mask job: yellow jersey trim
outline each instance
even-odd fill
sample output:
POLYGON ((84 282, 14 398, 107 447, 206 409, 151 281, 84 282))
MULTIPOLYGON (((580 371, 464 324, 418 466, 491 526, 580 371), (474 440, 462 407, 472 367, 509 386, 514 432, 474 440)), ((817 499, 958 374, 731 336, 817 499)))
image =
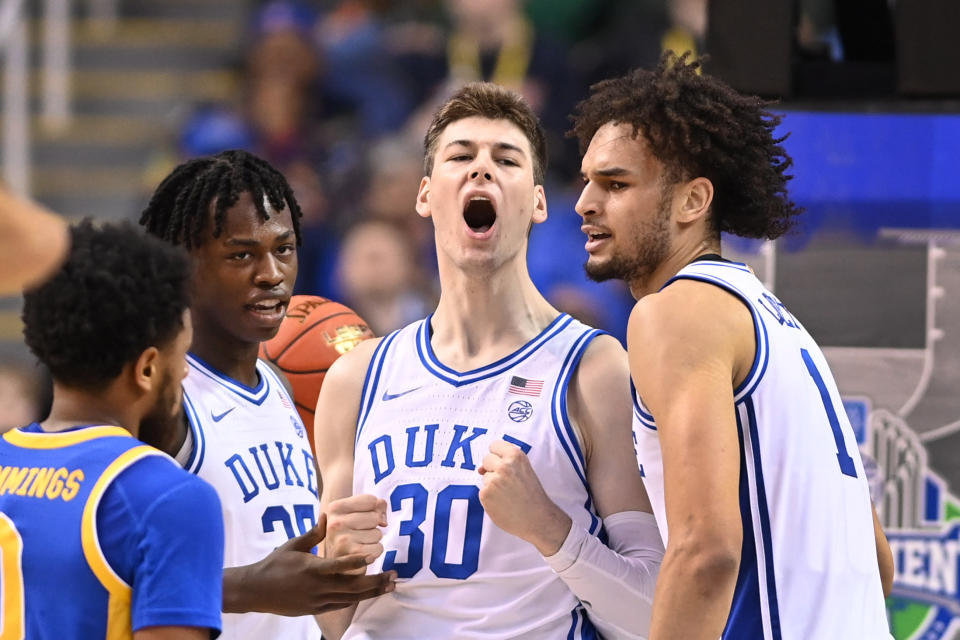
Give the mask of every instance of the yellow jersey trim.
POLYGON ((19 429, 10 430, 2 436, 10 443, 19 447, 33 449, 51 449, 65 447, 102 437, 115 436, 122 436, 133 437, 131 433, 122 427, 104 425, 63 432, 45 432, 41 433, 25 432, 19 429))
POLYGON ((106 640, 119 640, 132 638, 132 624, 130 610, 133 589, 121 578, 115 572, 106 559, 100 546, 96 523, 96 516, 99 503, 112 481, 123 471, 135 462, 152 455, 166 456, 161 451, 147 445, 141 445, 124 452, 106 468, 96 482, 89 495, 83 511, 81 527, 81 540, 84 554, 89 567, 109 594, 107 629, 106 640))
POLYGON ((0 574, 0 582, 3 586, 2 617, 0 621, 0 640, 23 640, 25 633, 24 587, 22 565, 23 541, 13 521, 0 511, 0 556, 2 556, 2 574, 0 574))

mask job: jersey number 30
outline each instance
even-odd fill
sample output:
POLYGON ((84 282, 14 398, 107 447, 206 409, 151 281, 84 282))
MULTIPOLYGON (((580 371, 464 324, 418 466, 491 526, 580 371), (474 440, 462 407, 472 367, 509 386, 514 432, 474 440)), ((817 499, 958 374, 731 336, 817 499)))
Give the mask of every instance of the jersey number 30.
MULTIPOLYGON (((450 485, 440 491, 437 497, 433 522, 432 551, 429 565, 432 572, 439 578, 466 579, 478 569, 480 545, 484 512, 479 496, 479 488, 474 485, 450 485), (459 563, 446 562, 450 530, 451 508, 455 500, 465 501, 467 506, 462 555, 459 563)), ((396 570, 399 578, 411 578, 422 569, 425 537, 421 527, 425 520, 428 503, 428 491, 419 483, 398 485, 390 495, 391 511, 400 511, 405 500, 412 500, 412 513, 410 519, 400 522, 399 534, 409 538, 406 562, 396 562, 397 550, 386 551, 382 570, 396 570)))

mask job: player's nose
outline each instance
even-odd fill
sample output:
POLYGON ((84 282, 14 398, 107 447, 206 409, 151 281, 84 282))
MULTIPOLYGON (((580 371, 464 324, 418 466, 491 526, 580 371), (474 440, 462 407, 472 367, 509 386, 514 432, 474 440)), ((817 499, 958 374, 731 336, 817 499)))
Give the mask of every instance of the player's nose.
POLYGON ((491 170, 492 160, 486 153, 481 152, 477 154, 473 161, 469 167, 469 178, 473 181, 481 180, 490 181, 493 179, 491 170))
POLYGON ((586 184, 583 189, 574 208, 577 214, 584 218, 598 212, 598 204, 596 200, 593 196, 593 191, 590 184, 586 184))
POLYGON ((258 286, 265 287, 275 287, 284 281, 284 274, 277 259, 273 255, 269 255, 263 260, 259 262, 254 278, 255 282, 258 286))

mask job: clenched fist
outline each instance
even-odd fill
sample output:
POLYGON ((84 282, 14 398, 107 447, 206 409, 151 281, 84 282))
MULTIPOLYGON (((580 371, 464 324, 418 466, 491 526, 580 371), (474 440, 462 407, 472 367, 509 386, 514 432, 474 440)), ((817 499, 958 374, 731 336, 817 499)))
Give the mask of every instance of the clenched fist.
POLYGON ((554 555, 560 548, 569 532, 572 522, 571 518, 556 505, 546 493, 526 454, 517 445, 501 440, 496 440, 491 444, 489 453, 485 455, 478 471, 483 477, 483 484, 479 493, 480 500, 487 514, 496 525, 505 531, 531 543, 545 556, 554 555))

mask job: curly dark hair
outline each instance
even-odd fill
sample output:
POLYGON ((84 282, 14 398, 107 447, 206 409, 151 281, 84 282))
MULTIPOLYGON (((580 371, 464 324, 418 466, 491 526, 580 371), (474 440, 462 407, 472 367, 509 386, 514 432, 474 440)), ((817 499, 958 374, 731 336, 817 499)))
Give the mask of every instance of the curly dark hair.
POLYGON ((274 211, 281 211, 289 205, 297 244, 301 243, 300 226, 301 210, 288 183, 281 173, 261 158, 243 150, 228 150, 209 157, 192 159, 176 167, 159 185, 138 221, 148 232, 173 244, 185 246, 189 250, 202 245, 206 236, 211 202, 216 198, 213 237, 219 237, 222 232, 226 210, 235 204, 242 193, 248 192, 262 220, 270 218, 264 203, 265 195, 274 211))
POLYGON ((591 86, 591 95, 577 106, 570 135, 577 137, 583 154, 597 130, 608 123, 633 125, 635 135, 642 133, 652 153, 665 167, 668 179, 676 181, 703 176, 714 184, 711 224, 715 230, 745 237, 775 239, 793 227, 795 216, 803 211, 787 195, 787 182, 793 177, 785 173, 793 162, 781 144, 786 137, 775 137, 774 130, 782 118, 764 109, 772 103, 740 94, 718 79, 700 73, 701 63, 667 51, 654 71, 637 69, 622 77, 603 81, 591 86))
POLYGON ((57 273, 45 283, 24 293, 23 317, 25 342, 39 360, 48 367, 54 380, 67 386, 80 389, 96 389, 116 378, 127 363, 134 360, 149 346, 164 347, 183 328, 183 312, 189 305, 189 260, 184 250, 148 236, 131 223, 107 224, 97 229, 88 219, 71 228, 71 249, 65 262, 57 273))
POLYGON ((427 176, 431 175, 439 138, 443 131, 452 123, 470 117, 479 117, 497 120, 508 120, 517 126, 528 139, 533 157, 532 160, 535 185, 543 185, 547 162, 546 136, 538 117, 526 101, 517 92, 489 82, 474 82, 466 84, 450 97, 435 113, 424 139, 424 171, 427 176))

